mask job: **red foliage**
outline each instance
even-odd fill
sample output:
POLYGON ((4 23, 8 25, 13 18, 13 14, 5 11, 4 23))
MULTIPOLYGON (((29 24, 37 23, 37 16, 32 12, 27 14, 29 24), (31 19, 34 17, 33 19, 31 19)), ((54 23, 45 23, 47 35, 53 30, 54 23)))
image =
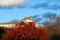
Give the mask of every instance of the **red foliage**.
POLYGON ((47 40, 44 30, 40 28, 35 27, 35 24, 32 22, 28 23, 30 24, 24 24, 26 23, 22 22, 18 24, 20 27, 14 30, 15 29, 12 29, 6 34, 5 39, 8 40, 47 40), (23 25, 26 27, 21 27, 23 25))

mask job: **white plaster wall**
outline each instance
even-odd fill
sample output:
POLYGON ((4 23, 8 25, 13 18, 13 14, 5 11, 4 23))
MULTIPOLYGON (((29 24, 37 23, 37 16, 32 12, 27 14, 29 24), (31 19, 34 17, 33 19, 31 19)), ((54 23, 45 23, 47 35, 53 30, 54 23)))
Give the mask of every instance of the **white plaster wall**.
POLYGON ((9 28, 15 27, 15 24, 0 24, 1 27, 4 27, 2 26, 9 28))

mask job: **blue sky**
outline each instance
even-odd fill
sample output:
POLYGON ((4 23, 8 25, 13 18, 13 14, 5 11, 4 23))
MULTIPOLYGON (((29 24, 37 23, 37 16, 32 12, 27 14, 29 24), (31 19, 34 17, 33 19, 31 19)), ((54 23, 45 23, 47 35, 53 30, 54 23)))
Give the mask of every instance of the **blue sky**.
POLYGON ((14 6, 13 5, 12 9, 4 8, 0 8, 0 22, 6 22, 10 21, 14 19, 19 19, 20 20, 24 18, 24 17, 33 16, 37 14, 41 16, 45 13, 48 12, 50 12, 55 13, 59 15, 60 11, 60 4, 59 6, 60 2, 59 4, 60 1, 58 0, 52 0, 54 1, 50 0, 27 0, 27 2, 22 6, 25 8, 18 8, 14 6), (37 5, 37 9, 36 7, 37 5), (46 3, 48 4, 45 4, 46 3), (43 4, 44 4, 44 5, 43 6, 43 4), (38 7, 38 5, 39 5, 39 6, 38 7), (47 6, 46 7, 46 5, 47 5, 47 6), (54 7, 54 5, 55 5, 55 6, 54 7))

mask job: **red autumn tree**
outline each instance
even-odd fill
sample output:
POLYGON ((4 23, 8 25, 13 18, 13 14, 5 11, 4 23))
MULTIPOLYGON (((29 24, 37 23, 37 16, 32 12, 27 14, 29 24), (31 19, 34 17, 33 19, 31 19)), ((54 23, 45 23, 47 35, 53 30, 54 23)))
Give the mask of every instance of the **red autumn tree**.
POLYGON ((4 36, 5 37, 1 39, 5 40, 47 40, 45 33, 45 31, 43 29, 39 28, 36 27, 34 22, 29 22, 27 25, 26 23, 22 21, 23 22, 21 22, 16 25, 20 26, 16 29, 12 29, 4 36))

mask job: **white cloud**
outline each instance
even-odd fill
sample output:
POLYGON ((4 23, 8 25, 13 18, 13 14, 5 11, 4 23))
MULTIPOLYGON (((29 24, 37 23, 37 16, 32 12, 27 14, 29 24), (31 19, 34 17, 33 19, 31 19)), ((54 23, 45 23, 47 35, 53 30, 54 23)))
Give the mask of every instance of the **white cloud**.
POLYGON ((4 6, 2 7, 9 6, 16 6, 24 4, 26 1, 27 0, 0 0, 0 6, 4 6))

